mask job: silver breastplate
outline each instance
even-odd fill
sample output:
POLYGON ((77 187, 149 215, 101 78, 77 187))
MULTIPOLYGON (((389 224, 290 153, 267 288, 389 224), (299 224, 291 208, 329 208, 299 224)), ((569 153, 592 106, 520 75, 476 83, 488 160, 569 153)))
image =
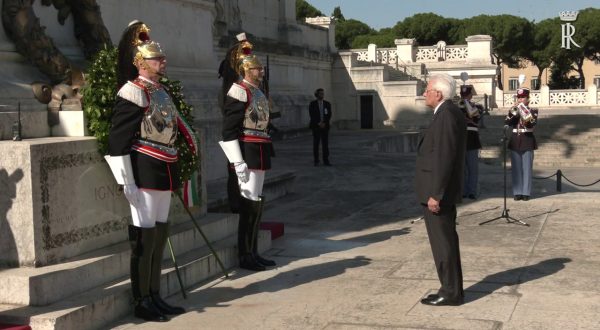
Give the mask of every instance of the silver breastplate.
POLYGON ((244 129, 250 129, 255 130, 266 131, 269 121, 269 103, 267 98, 261 90, 252 86, 248 83, 247 86, 251 93, 250 101, 245 111, 244 121, 243 123, 244 129))
POLYGON ((144 84, 149 94, 150 98, 148 109, 144 115, 141 125, 141 139, 170 146, 174 145, 177 134, 177 110, 170 97, 164 89, 153 85, 144 84))

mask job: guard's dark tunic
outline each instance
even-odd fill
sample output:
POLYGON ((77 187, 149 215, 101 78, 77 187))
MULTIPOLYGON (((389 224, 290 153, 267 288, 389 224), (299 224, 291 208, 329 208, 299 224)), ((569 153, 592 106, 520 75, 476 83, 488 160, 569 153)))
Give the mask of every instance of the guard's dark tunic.
POLYGON ((269 126, 270 112, 268 100, 262 91, 246 81, 233 84, 226 97, 224 105, 224 111, 222 135, 224 141, 238 140, 239 142, 242 155, 249 169, 262 170, 269 170, 271 167, 271 157, 274 156, 274 152, 271 139, 268 133, 267 127, 269 126))
POLYGON ((179 173, 177 165, 177 152, 173 145, 177 134, 177 113, 163 86, 140 77, 123 86, 119 91, 111 120, 112 124, 109 135, 109 155, 114 156, 130 155, 135 182, 139 188, 158 190, 174 190, 180 187, 179 173))

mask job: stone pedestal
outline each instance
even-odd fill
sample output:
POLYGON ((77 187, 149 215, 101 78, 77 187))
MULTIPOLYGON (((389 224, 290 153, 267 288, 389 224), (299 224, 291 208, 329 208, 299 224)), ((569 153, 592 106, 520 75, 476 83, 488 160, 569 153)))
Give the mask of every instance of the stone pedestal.
MULTIPOLYGON (((19 141, 0 141, 0 212, 0 265, 9 266, 44 266, 58 263, 66 259, 119 242, 126 240, 127 226, 131 221, 129 205, 119 188, 102 156, 97 151, 96 139, 92 137, 53 137, 19 141)), ((184 213, 181 203, 176 197, 172 199, 171 217, 184 213)), ((178 221, 189 220, 183 217, 178 221)))
POLYGON ((83 111, 59 111, 58 115, 59 123, 51 128, 52 136, 59 137, 59 136, 68 137, 81 137, 89 135, 87 128, 87 120, 85 116, 83 111))
POLYGON ((398 59, 405 63, 410 63, 415 62, 415 51, 416 39, 397 39, 393 42, 395 42, 397 49, 397 53, 398 59))
POLYGON ((492 37, 488 35, 474 35, 466 38, 468 49, 467 62, 479 62, 490 63, 492 54, 492 37))

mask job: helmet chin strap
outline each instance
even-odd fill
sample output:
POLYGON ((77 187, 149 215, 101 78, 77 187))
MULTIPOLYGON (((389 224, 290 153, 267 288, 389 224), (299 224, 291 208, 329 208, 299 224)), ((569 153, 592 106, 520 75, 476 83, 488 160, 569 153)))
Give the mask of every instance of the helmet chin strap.
POLYGON ((148 73, 153 74, 154 74, 160 77, 164 77, 165 75, 165 73, 159 71, 154 69, 147 64, 145 59, 139 63, 140 67, 147 71, 148 73))

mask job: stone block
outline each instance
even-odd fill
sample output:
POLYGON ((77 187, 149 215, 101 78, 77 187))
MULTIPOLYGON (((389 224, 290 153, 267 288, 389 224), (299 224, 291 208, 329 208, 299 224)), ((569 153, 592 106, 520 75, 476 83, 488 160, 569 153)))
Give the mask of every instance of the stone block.
POLYGON ((51 128, 52 136, 63 136, 67 137, 69 136, 76 137, 76 136, 80 137, 84 136, 89 135, 87 127, 87 119, 85 116, 83 111, 67 111, 63 110, 58 112, 59 123, 51 128))

